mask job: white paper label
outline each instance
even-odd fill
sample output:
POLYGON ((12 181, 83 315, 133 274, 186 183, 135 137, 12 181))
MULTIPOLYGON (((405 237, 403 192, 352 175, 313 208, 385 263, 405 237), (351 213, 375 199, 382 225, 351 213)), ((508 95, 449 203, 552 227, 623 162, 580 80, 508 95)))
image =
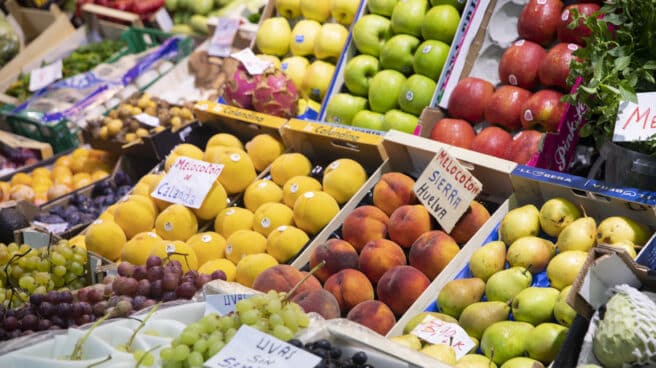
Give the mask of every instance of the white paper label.
POLYGON ((208 53, 210 56, 226 57, 230 56, 230 54, 234 38, 238 30, 240 21, 238 18, 220 17, 217 20, 217 24, 209 46, 208 53))
POLYGON ((205 315, 213 313, 217 313, 222 316, 227 315, 235 311, 236 304, 241 300, 247 299, 251 297, 256 294, 207 294, 205 302, 205 315))
POLYGON ((269 61, 265 61, 259 58, 254 54, 252 50, 247 48, 235 53, 231 54, 230 56, 240 61, 251 75, 257 75, 261 74, 268 68, 272 65, 269 61))
POLYGON ((160 125, 160 121, 158 118, 145 113, 140 113, 142 114, 135 115, 134 118, 140 122, 144 124, 152 127, 156 127, 160 125))
POLYGON ((157 187, 151 194, 151 197, 197 209, 200 208, 212 186, 221 173, 224 166, 221 164, 210 163, 185 157, 178 157, 166 175, 160 182, 157 187))
POLYGON ((155 13, 155 20, 159 27, 159 28, 165 32, 169 32, 172 29, 173 25, 173 21, 171 17, 165 7, 163 7, 155 13))
POLYGON ((57 61, 44 67, 33 70, 30 74, 30 78, 29 91, 33 92, 41 89, 49 85, 59 79, 63 78, 62 70, 63 64, 61 59, 57 61))
POLYGON ((37 221, 33 221, 32 224, 38 227, 45 228, 48 232, 52 233, 57 234, 65 232, 68 227, 68 223, 63 223, 49 224, 37 221))
POLYGON ((451 346, 454 350, 456 354, 456 360, 460 359, 470 351, 475 345, 464 329, 457 324, 445 322, 432 316, 429 315, 424 318, 425 319, 410 332, 412 334, 432 344, 443 344, 451 346))
POLYGON ((650 92, 646 93, 637 93, 638 104, 626 101, 620 103, 616 122, 614 130, 613 141, 617 142, 640 141, 646 140, 656 133, 656 92, 650 92))
POLYGON ((213 368, 278 368, 301 367, 315 367, 321 360, 321 358, 249 326, 243 324, 227 345, 219 352, 204 363, 204 367, 213 368))
POLYGON ((482 190, 482 183, 457 162, 443 147, 435 156, 417 180, 414 187, 414 192, 419 200, 435 218, 446 232, 450 233, 457 222, 469 208, 470 204, 482 190))

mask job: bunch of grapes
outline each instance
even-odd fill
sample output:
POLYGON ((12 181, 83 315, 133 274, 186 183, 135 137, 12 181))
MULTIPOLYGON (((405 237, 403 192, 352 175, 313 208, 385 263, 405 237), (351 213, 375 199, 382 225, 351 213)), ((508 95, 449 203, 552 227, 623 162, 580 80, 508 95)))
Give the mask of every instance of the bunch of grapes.
POLYGON ((295 339, 289 341, 289 343, 297 347, 305 350, 323 359, 315 368, 373 368, 373 365, 367 364, 368 358, 367 354, 362 351, 355 352, 351 357, 344 357, 341 347, 333 345, 330 341, 323 339, 303 345, 302 341, 295 339))
POLYGON ((202 367, 203 363, 222 349, 224 345, 228 343, 236 333, 240 326, 247 325, 270 334, 284 341, 290 340, 299 330, 308 327, 310 320, 308 316, 297 303, 286 302, 284 294, 272 290, 266 295, 256 295, 248 299, 240 300, 236 305, 236 312, 219 318, 218 314, 209 314, 197 322, 187 326, 179 336, 173 340, 171 346, 160 350, 160 358, 164 363, 163 367, 202 367))

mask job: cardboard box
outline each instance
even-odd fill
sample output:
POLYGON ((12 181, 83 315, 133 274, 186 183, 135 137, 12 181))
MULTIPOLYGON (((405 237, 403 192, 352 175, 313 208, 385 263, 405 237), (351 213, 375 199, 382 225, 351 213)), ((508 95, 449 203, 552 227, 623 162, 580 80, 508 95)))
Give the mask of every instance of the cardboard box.
POLYGON ((199 101, 194 107, 194 114, 201 123, 218 130, 222 132, 233 134, 245 143, 258 134, 270 134, 277 137, 281 137, 280 129, 288 120, 281 118, 244 109, 238 108, 212 101, 199 101))

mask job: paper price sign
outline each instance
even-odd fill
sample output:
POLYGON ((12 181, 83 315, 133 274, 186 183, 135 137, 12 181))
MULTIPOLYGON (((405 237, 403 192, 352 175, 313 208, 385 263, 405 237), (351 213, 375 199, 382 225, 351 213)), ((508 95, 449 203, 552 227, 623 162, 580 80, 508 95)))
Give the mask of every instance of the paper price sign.
POLYGON ((626 101, 621 103, 618 109, 618 114, 614 130, 613 141, 616 142, 641 141, 646 140, 656 134, 656 92, 650 92, 646 93, 637 93, 638 104, 626 101))
POLYGON ((218 17, 215 31, 209 45, 208 54, 212 56, 225 57, 229 56, 232 48, 233 41, 238 30, 240 22, 239 18, 218 17))
POLYGON ((160 125, 160 121, 159 118, 150 115, 145 113, 140 113, 142 114, 135 115, 134 118, 140 122, 144 124, 152 127, 156 127, 160 125))
POLYGON ((151 197, 197 209, 200 208, 204 200, 212 186, 223 170, 224 165, 210 163, 185 157, 178 157, 167 174, 160 182, 157 187, 151 194, 151 197))
POLYGON ((321 358, 267 334, 246 325, 243 325, 224 348, 206 362, 204 363, 204 367, 211 368, 278 368, 301 367, 315 367, 321 360, 321 358))
POLYGON ((241 300, 247 299, 253 296, 255 294, 211 294, 206 296, 205 305, 205 315, 212 313, 217 313, 222 316, 229 314, 235 311, 236 304, 241 300))
POLYGON ((477 179, 442 147, 416 181, 414 191, 418 199, 428 210, 446 232, 451 232, 456 223, 469 208, 470 204, 482 190, 482 183, 477 179))
POLYGON ((454 350, 456 354, 456 359, 458 360, 468 353, 475 345, 464 329, 457 324, 445 322, 430 315, 425 317, 423 321, 412 330, 411 333, 421 339, 433 344, 443 344, 451 346, 454 350))
POLYGON ((39 90, 49 85, 59 79, 63 78, 62 70, 63 64, 61 59, 58 61, 44 67, 33 70, 30 74, 29 92, 33 92, 39 90))

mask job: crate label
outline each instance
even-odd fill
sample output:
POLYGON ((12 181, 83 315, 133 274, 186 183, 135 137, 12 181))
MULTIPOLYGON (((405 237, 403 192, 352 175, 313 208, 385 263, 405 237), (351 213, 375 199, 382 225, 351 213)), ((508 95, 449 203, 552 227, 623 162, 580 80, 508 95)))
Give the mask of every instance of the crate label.
POLYGON ((419 200, 435 218, 446 233, 450 233, 457 222, 469 208, 470 204, 482 190, 482 183, 465 168, 443 148, 441 148, 417 180, 414 187, 414 192, 419 200))
POLYGON ((243 324, 227 345, 215 355, 205 362, 203 366, 209 368, 277 368, 300 367, 313 367, 320 363, 322 359, 319 357, 249 326, 243 324))
POLYGON ((211 294, 206 296, 205 303, 205 315, 213 313, 217 313, 222 316, 235 312, 236 304, 241 300, 248 299, 256 294, 211 294))
POLYGON ((649 92, 647 93, 637 93, 638 104, 627 101, 621 102, 618 108, 618 113, 616 123, 614 129, 613 142, 645 141, 656 134, 656 92, 649 92))
POLYGON ((68 227, 68 223, 64 222, 65 223, 60 223, 50 224, 37 221, 33 221, 32 224, 35 226, 37 226, 47 230, 47 231, 51 233, 58 234, 65 232, 68 227))
POLYGON ((476 346, 465 330, 456 323, 449 323, 428 315, 424 319, 421 323, 414 328, 410 333, 432 344, 444 344, 452 347, 456 354, 456 360, 460 359, 476 346))
POLYGON ((231 52, 233 41, 238 30, 240 21, 238 18, 222 17, 218 17, 216 28, 209 45, 208 54, 212 56, 223 57, 229 57, 231 52))
POLYGON ((278 129, 288 120, 270 115, 264 114, 249 110, 218 103, 214 103, 207 108, 211 107, 212 112, 241 121, 252 123, 263 126, 272 127, 278 129))
POLYGON ((145 113, 141 113, 139 114, 134 116, 135 119, 144 124, 152 127, 156 127, 160 125, 160 121, 158 118, 145 113))
POLYGON ((63 76, 62 70, 63 64, 61 59, 42 68, 34 69, 30 74, 29 92, 33 92, 39 90, 62 78, 63 76))
POLYGON ((151 197, 197 209, 200 208, 211 188, 213 184, 222 172, 224 165, 211 163, 206 162, 185 157, 178 157, 166 175, 151 194, 151 197))
POLYGON ((247 70, 250 75, 256 75, 263 74, 266 69, 273 65, 272 63, 261 59, 256 56, 251 49, 246 48, 238 52, 231 54, 230 56, 240 61, 244 66, 247 70))
POLYGON ((161 30, 165 32, 170 32, 173 27, 174 24, 172 19, 165 7, 161 7, 155 14, 155 20, 161 30))

